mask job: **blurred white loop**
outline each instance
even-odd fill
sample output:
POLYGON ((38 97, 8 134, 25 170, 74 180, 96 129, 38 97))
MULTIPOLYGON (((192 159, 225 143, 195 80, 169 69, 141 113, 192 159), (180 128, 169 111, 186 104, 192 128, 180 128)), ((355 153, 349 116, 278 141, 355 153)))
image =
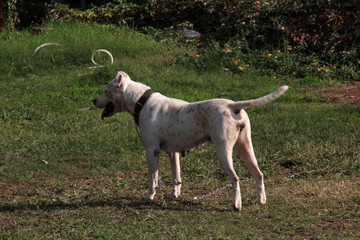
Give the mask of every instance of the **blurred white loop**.
POLYGON ((91 60, 94 65, 102 66, 100 65, 94 61, 94 57, 96 53, 101 52, 103 52, 107 54, 107 56, 108 54, 111 60, 111 64, 115 63, 114 62, 114 60, 112 54, 108 51, 104 49, 100 49, 96 50, 93 54, 92 53, 91 60))
POLYGON ((50 43, 46 43, 42 44, 39 46, 34 50, 34 54, 40 50, 42 48, 46 46, 52 45, 61 46, 59 43, 51 42, 50 43))
MULTIPOLYGON (((94 56, 99 52, 103 52, 107 54, 110 58, 111 62, 112 65, 114 63, 114 59, 111 53, 108 51, 104 49, 99 49, 95 51, 94 51, 91 57, 91 59, 92 63, 96 66, 88 67, 88 69, 93 69, 101 67, 104 67, 104 65, 101 65, 96 62, 95 63, 94 56)), ((54 42, 48 42, 50 43, 46 43, 42 44, 39 46, 34 50, 34 54, 36 53, 42 48, 46 46, 53 45, 57 46, 61 46, 61 44, 54 42)), ((86 74, 79 74, 79 76, 84 75, 86 74)))

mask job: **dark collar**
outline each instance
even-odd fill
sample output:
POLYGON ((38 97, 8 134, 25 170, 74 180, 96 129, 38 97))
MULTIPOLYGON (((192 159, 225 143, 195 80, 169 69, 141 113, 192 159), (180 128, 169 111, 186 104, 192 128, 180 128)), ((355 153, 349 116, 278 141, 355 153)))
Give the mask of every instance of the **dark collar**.
POLYGON ((134 110, 134 119, 137 126, 139 126, 139 116, 143 106, 144 106, 149 97, 154 93, 151 89, 149 89, 145 91, 145 92, 139 99, 136 103, 134 110))

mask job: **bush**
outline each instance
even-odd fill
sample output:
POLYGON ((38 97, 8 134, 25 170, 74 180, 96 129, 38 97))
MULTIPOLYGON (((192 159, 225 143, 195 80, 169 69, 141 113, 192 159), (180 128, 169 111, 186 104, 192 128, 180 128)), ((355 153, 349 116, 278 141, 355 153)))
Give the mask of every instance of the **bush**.
POLYGON ((20 1, 17 5, 17 9, 19 21, 16 27, 19 28, 24 29, 29 27, 32 26, 41 24, 45 19, 47 14, 47 10, 48 4, 50 1, 49 0, 45 1, 41 0, 33 0, 31 1, 20 1))
POLYGON ((2 31, 4 29, 11 30, 15 30, 15 25, 19 23, 18 14, 16 10, 16 6, 17 0, 5 0, 0 2, 0 31, 2 31))
POLYGON ((351 48, 360 34, 359 26, 360 22, 360 4, 356 1, 325 0, 311 1, 276 1, 230 0, 226 1, 220 0, 200 0, 194 1, 180 0, 156 0, 149 3, 141 14, 138 24, 147 25, 152 25, 163 28, 173 26, 186 21, 191 22, 195 29, 212 39, 219 41, 227 41, 241 37, 246 37, 254 40, 248 43, 255 48, 276 46, 284 39, 289 39, 293 45, 299 45, 306 44, 311 51, 316 51, 324 48, 336 50, 345 50, 351 48), (255 38, 259 35, 263 38, 255 38))
POLYGON ((277 49, 270 50, 262 49, 250 49, 245 41, 231 41, 222 46, 215 41, 210 48, 198 49, 196 53, 186 54, 178 57, 178 63, 182 64, 193 65, 200 70, 208 70, 223 71, 229 73, 235 73, 240 74, 248 71, 257 72, 260 74, 271 76, 275 78, 279 77, 294 78, 303 78, 307 76, 315 76, 320 79, 358 80, 360 76, 360 61, 356 51, 331 51, 328 59, 324 60, 315 53, 304 53, 301 46, 292 46, 285 43, 277 49))
POLYGON ((57 19, 61 18, 65 20, 76 20, 86 22, 93 22, 111 24, 126 24, 127 21, 132 22, 134 13, 139 11, 139 6, 135 4, 129 3, 129 5, 126 1, 120 0, 116 0, 116 4, 112 2, 100 7, 98 6, 94 6, 90 9, 83 11, 82 10, 69 8, 69 6, 61 4, 56 4, 50 7, 49 12, 49 17, 52 19, 57 19))
POLYGON ((273 74, 279 74, 301 76, 310 72, 327 77, 332 74, 356 79, 359 74, 360 56, 359 58, 360 30, 360 3, 356 1, 326 0, 311 0, 303 1, 274 0, 264 1, 242 0, 153 0, 141 5, 130 4, 123 0, 119 0, 102 7, 94 7, 85 11, 74 10, 62 5, 57 5, 51 10, 51 14, 57 18, 91 21, 120 25, 125 24, 139 28, 174 29, 185 25, 190 26, 202 34, 197 46, 206 47, 202 49, 196 49, 190 57, 190 61, 196 60, 196 66, 201 69, 216 65, 233 72, 243 72, 246 65, 253 66, 259 71, 267 73, 267 69, 273 74), (231 66, 230 62, 240 62, 235 59, 247 58, 245 66, 231 66), (224 54, 227 45, 232 48, 233 54, 224 54), (270 54, 275 58, 266 58, 270 54), (199 54, 202 58, 195 58, 199 54), (291 45, 291 50, 287 48, 291 45))
POLYGON ((119 0, 114 3, 109 3, 104 7, 97 7, 84 11, 70 9, 62 5, 56 5, 52 12, 57 12, 66 19, 73 18, 85 21, 97 21, 116 24, 125 21, 134 26, 140 27, 149 26, 157 28, 166 28, 173 27, 185 22, 189 22, 198 31, 202 33, 204 40, 209 39, 223 42, 246 37, 251 48, 271 48, 289 40, 291 45, 305 45, 308 51, 348 50, 359 43, 360 29, 356 26, 360 26, 360 4, 356 1, 325 0, 295 1, 282 0, 278 1, 230 0, 197 0, 193 1, 185 0, 154 0, 142 5, 133 4, 123 0, 119 0))

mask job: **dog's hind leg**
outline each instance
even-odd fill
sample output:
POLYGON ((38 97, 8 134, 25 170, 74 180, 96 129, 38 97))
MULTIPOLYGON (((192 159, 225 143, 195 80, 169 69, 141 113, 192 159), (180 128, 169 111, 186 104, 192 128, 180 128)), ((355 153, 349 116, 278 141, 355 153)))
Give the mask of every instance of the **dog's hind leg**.
POLYGON ((152 200, 153 200, 155 195, 158 184, 158 162, 160 151, 161 150, 154 149, 156 150, 152 149, 150 150, 146 150, 146 156, 148 164, 148 169, 149 185, 149 189, 147 195, 143 197, 143 199, 152 200))
POLYGON ((179 153, 177 152, 176 152, 169 153, 169 154, 171 165, 172 174, 173 182, 173 187, 172 196, 175 198, 179 197, 181 189, 181 178, 180 171, 181 173, 180 164, 180 160, 179 153))
POLYGON ((244 115, 246 116, 245 127, 239 134, 238 138, 235 144, 235 146, 239 153, 245 164, 249 169, 256 182, 258 191, 258 197, 257 202, 261 204, 265 204, 266 202, 266 197, 264 184, 263 175, 258 166, 255 156, 251 139, 251 135, 250 122, 247 116, 248 115, 244 115))
POLYGON ((234 198, 233 203, 232 210, 241 210, 242 205, 240 188, 239 179, 233 167, 233 162, 232 153, 233 145, 225 146, 229 144, 220 143, 216 143, 214 140, 214 144, 217 152, 220 165, 223 170, 229 177, 232 183, 234 192, 234 198))

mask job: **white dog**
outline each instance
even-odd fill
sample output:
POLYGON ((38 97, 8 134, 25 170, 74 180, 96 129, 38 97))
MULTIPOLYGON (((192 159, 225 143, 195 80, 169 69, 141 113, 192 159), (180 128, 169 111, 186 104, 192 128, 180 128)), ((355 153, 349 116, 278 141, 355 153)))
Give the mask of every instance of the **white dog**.
POLYGON ((235 146, 256 181, 258 192, 257 203, 264 204, 266 199, 263 176, 258 166, 254 153, 251 138, 249 117, 243 109, 268 103, 274 100, 284 93, 289 87, 283 86, 274 92, 258 99, 235 102, 224 99, 215 99, 191 103, 176 99, 169 98, 151 90, 148 86, 131 80, 125 72, 118 72, 117 76, 106 87, 104 93, 93 101, 94 105, 99 108, 104 108, 101 118, 109 117, 118 112, 128 111, 134 117, 140 131, 143 145, 146 152, 149 174, 149 189, 147 195, 143 198, 153 200, 158 182, 158 158, 161 150, 167 152, 170 157, 173 180, 173 198, 180 195, 181 184, 179 154, 202 145, 211 140, 215 147, 220 165, 223 170, 230 178, 234 189, 233 210, 240 210, 242 205, 240 190, 239 179, 233 167, 232 153, 235 146))

